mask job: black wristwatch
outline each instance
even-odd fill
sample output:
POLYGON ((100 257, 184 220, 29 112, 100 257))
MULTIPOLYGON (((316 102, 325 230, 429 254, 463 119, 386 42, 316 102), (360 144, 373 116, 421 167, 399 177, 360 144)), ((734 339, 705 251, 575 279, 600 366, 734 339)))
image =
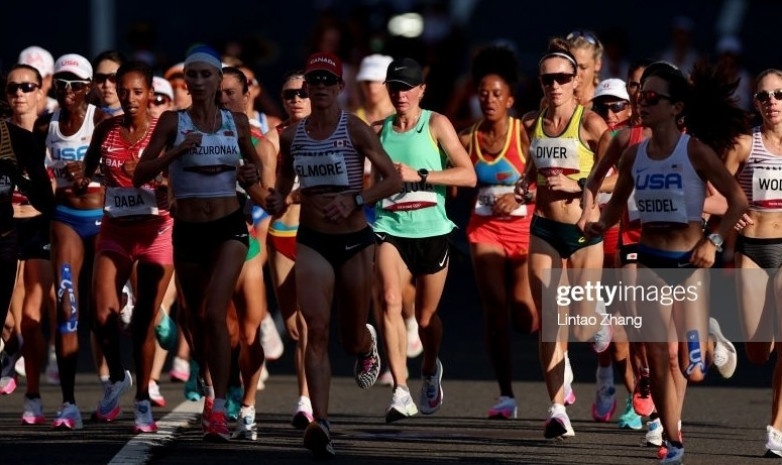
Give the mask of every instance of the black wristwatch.
POLYGON ((579 178, 577 181, 577 183, 580 189, 583 191, 585 190, 585 187, 587 183, 587 178, 579 178))
POLYGON ((423 169, 419 169, 417 173, 421 178, 421 183, 425 185, 427 180, 428 174, 429 176, 429 172, 427 169, 421 168, 423 169))
POLYGON ((359 208, 363 207, 365 203, 365 199, 361 193, 358 193, 354 195, 354 201, 357 207, 359 208))

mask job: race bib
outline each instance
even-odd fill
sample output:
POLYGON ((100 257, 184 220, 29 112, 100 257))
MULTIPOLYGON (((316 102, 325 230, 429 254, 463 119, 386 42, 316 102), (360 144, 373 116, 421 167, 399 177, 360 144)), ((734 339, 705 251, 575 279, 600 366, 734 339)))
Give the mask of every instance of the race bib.
POLYGON ((684 182, 681 168, 672 168, 673 171, 655 172, 645 169, 635 171, 635 198, 642 223, 654 223, 658 222, 671 223, 689 223, 686 208, 684 186, 684 182))
POLYGON ((553 138, 547 138, 543 139, 534 139, 530 147, 530 153, 533 159, 538 172, 544 176, 554 176, 561 173, 567 175, 575 174, 580 172, 578 147, 578 143, 576 139, 553 138))
MULTIPOLYGON (((475 213, 480 216, 493 216, 493 207, 499 197, 506 194, 512 194, 514 190, 514 186, 490 186, 480 188, 477 197, 474 209, 475 213)), ((527 205, 521 205, 511 212, 509 216, 517 216, 522 217, 527 216, 527 205)))
POLYGON ((433 207, 437 205, 437 194, 434 190, 433 185, 427 183, 424 187, 421 182, 405 182, 401 192, 390 197, 384 198, 381 202, 381 208, 390 211, 407 211, 433 207))
POLYGON ((763 208, 782 208, 782 171, 760 167, 756 167, 753 171, 752 184, 752 192, 753 200, 752 205, 763 208))
POLYGON ((349 187, 348 173, 346 163, 341 152, 335 151, 330 151, 314 156, 296 156, 294 160, 294 168, 300 182, 302 188, 306 189, 316 187, 340 187, 345 188, 349 187))
POLYGON ((159 213, 155 192, 151 189, 147 188, 137 188, 109 187, 106 192, 105 201, 105 212, 110 216, 115 218, 136 215, 158 215, 159 213))

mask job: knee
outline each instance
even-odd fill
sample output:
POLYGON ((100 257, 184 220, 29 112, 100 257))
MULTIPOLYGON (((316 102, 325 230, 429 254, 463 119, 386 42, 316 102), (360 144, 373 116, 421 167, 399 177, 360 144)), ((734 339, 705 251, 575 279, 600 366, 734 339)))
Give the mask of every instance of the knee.
POLYGON ((260 345, 260 325, 254 327, 251 325, 244 325, 241 332, 241 340, 244 345, 249 347, 250 346, 260 345))
POLYGON ((313 322, 308 322, 307 331, 307 336, 306 340, 308 349, 327 350, 329 338, 329 328, 327 324, 313 324, 313 322))
POLYGON ((396 290, 387 290, 382 293, 381 297, 381 301, 383 308, 386 313, 390 312, 401 313, 402 307, 402 298, 401 293, 396 290))
POLYGON ((439 322, 439 318, 436 312, 422 312, 418 319, 419 329, 424 331, 428 330, 439 322))

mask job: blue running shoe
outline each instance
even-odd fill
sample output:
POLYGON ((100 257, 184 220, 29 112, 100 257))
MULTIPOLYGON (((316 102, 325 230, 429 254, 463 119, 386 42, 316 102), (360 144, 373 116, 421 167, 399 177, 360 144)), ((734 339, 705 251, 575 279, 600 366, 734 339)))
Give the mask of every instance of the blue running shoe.
POLYGON ((226 407, 228 419, 235 422, 239 417, 241 406, 242 408, 242 403, 244 391, 242 386, 228 386, 228 393, 226 401, 226 407))
POLYGON ((198 380, 200 376, 200 368, 197 362, 191 359, 190 364, 190 370, 189 377, 184 386, 184 394, 186 399, 190 401, 199 401, 203 396, 198 387, 198 380))
POLYGON ((625 410, 618 420, 618 426, 621 428, 626 428, 634 430, 639 430, 643 427, 642 418, 635 411, 633 405, 632 396, 627 398, 625 410))
POLYGON ((166 312, 161 309, 162 314, 160 322, 154 327, 156 338, 161 347, 167 351, 171 351, 176 348, 177 340, 177 327, 175 323, 166 312))

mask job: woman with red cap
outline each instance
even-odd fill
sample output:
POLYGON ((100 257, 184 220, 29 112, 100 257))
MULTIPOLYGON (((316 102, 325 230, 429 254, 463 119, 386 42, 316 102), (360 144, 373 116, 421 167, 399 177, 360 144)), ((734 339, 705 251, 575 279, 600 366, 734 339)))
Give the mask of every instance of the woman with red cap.
POLYGON ((401 180, 372 130, 355 116, 341 110, 337 97, 345 85, 342 80, 342 65, 338 57, 329 53, 315 53, 308 58, 305 70, 306 88, 311 100, 312 114, 297 124, 286 129, 280 137, 281 168, 275 189, 270 194, 267 205, 270 213, 278 215, 285 211, 287 198, 297 174, 301 185, 301 212, 297 240, 296 282, 309 284, 306 288, 298 287, 298 298, 308 329, 308 342, 305 359, 306 374, 312 402, 314 421, 305 429, 304 444, 318 458, 329 458, 335 455, 330 436, 328 417, 328 405, 331 375, 328 353, 329 328, 332 304, 336 301, 343 346, 346 351, 357 355, 355 371, 357 385, 365 389, 371 387, 377 379, 380 363, 377 348, 375 328, 366 324, 371 296, 374 235, 368 226, 362 207, 389 196, 401 188, 401 180), (363 190, 363 166, 365 157, 369 157, 383 179, 368 189, 363 190))

